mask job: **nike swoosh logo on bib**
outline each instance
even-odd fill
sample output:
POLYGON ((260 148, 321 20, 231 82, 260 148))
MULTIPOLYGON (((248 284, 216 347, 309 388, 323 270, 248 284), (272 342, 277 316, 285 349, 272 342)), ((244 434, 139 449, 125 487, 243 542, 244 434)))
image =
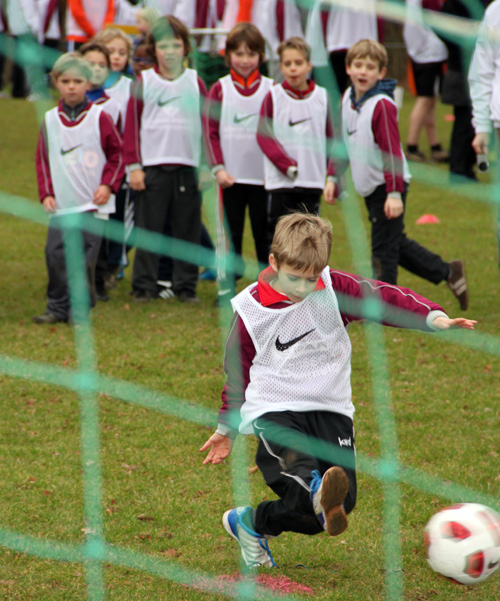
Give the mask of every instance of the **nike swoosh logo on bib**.
POLYGON ((162 107, 168 104, 177 99, 181 98, 181 96, 177 96, 164 100, 158 99, 157 103, 159 107, 162 107))
POLYGON ((290 127, 294 127, 294 126, 307 121, 311 120, 311 118, 306 118, 299 120, 295 121, 289 120, 289 125, 290 127))
POLYGON ((315 330, 315 327, 307 332, 289 341, 284 343, 279 341, 279 335, 276 339, 275 344, 277 350, 282 352, 286 350, 301 340, 309 334, 315 330))
POLYGON ((66 149, 61 148, 61 155, 63 156, 69 153, 82 146, 82 144, 79 144, 71 148, 64 150, 66 149))
POLYGON ((253 113, 255 114, 250 114, 240 117, 237 115, 234 116, 234 123, 237 124, 238 124, 252 117, 257 115, 259 113, 253 113))
POLYGON ((351 131, 347 130, 348 137, 349 136, 350 136, 357 132, 357 130, 353 130, 351 131))

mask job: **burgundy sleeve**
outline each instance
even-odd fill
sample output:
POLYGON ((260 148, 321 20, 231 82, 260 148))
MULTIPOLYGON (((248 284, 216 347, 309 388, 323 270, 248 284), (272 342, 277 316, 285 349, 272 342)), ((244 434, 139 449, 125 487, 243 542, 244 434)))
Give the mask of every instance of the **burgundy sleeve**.
POLYGON ((245 392, 250 380, 250 368, 253 362, 256 351, 252 340, 240 316, 236 312, 226 343, 224 367, 227 378, 222 394, 222 406, 219 412, 218 422, 236 430, 240 420, 240 409, 245 399, 245 392))
POLYGON ((327 160, 328 162, 327 175, 331 176, 335 176, 334 151, 334 123, 332 111, 329 99, 329 96, 327 96, 327 114, 326 129, 327 151, 327 160))
POLYGON ((431 311, 445 312, 442 307, 420 295, 410 289, 389 284, 379 281, 331 269, 330 274, 333 287, 338 299, 340 311, 345 325, 352 321, 366 319, 380 323, 387 326, 431 331, 426 322, 426 318, 431 311), (372 315, 367 314, 367 306, 366 301, 370 299, 377 299, 380 303, 372 315), (380 311, 377 315, 375 311, 380 311))
POLYGON ((203 128, 209 166, 224 165, 224 160, 220 142, 220 134, 219 130, 222 98, 222 87, 219 81, 213 84, 208 93, 205 105, 205 109, 203 115, 203 128))
POLYGON ((403 167, 404 162, 398 126, 397 115, 397 107, 388 99, 382 99, 377 104, 374 110, 372 121, 372 129, 375 141, 380 148, 382 153, 384 166, 384 175, 387 193, 396 191, 402 193, 404 190, 403 167))
POLYGON ((142 164, 141 149, 141 122, 143 107, 143 91, 142 80, 140 77, 131 84, 131 92, 127 107, 123 139, 124 151, 124 161, 125 165, 137 163, 142 164))
POLYGON ((276 138, 274 134, 273 123, 273 104, 271 92, 268 92, 263 101, 260 112, 257 135, 257 141, 262 151, 267 157, 282 173, 286 175, 288 168, 292 166, 297 166, 297 162, 287 154, 283 147, 276 138))
POLYGON ((102 111, 100 117, 99 126, 100 124, 101 145, 107 160, 103 170, 101 181, 101 185, 108 185, 115 194, 118 192, 124 175, 123 146, 120 134, 110 115, 102 111))
POLYGON ((40 203, 47 196, 54 196, 54 192, 53 188, 48 155, 48 150, 46 126, 45 120, 44 119, 40 132, 37 146, 36 157, 36 170, 40 203))
POLYGON ((426 10, 431 10, 440 12, 442 7, 442 1, 440 0, 422 0, 422 8, 426 10))

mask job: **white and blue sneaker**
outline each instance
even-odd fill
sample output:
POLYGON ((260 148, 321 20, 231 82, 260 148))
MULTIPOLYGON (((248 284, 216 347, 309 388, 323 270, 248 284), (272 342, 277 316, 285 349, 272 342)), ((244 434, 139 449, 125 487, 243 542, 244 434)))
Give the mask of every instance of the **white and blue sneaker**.
POLYGON ((330 536, 337 536, 346 530, 348 526, 347 517, 343 505, 344 501, 349 489, 349 482, 345 472, 340 466, 333 466, 326 471, 323 476, 316 470, 312 472, 313 478, 310 483, 311 493, 311 498, 316 516, 320 523, 330 536))
POLYGON ((267 537, 256 533, 249 525, 253 525, 252 508, 248 506, 231 509, 225 512, 222 519, 224 527, 229 534, 240 544, 243 560, 248 567, 260 566, 265 567, 277 567, 268 546, 267 537))

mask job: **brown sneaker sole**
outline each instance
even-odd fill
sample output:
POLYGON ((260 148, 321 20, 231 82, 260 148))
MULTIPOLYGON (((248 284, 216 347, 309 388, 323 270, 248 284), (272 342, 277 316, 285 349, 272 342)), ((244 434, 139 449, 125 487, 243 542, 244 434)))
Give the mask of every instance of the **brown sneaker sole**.
POLYGON ((348 522, 346 514, 342 506, 349 489, 349 482, 346 474, 344 470, 337 465, 328 469, 323 476, 323 481, 321 493, 321 504, 324 510, 326 521, 326 529, 329 535, 336 536, 347 530, 348 522))

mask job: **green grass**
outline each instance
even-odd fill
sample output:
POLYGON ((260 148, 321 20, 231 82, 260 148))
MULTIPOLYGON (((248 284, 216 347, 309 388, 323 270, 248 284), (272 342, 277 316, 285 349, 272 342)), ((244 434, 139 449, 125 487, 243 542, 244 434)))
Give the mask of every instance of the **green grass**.
MULTIPOLYGON (((157 301, 141 307, 130 302, 130 269, 108 303, 98 305, 92 314, 97 369, 101 374, 158 392, 160 411, 146 407, 151 397, 137 391, 136 404, 115 398, 108 390, 99 396, 99 428, 102 468, 102 503, 105 540, 122 555, 118 566, 106 555, 103 564, 107 600, 216 600, 223 595, 188 588, 175 580, 186 577, 178 568, 215 576, 235 574, 239 569, 237 544, 222 530, 221 514, 233 505, 232 464, 203 468, 198 450, 212 432, 224 380, 222 364, 225 329, 214 306, 215 284, 199 283, 202 304, 195 307, 157 301), (166 396, 187 410, 186 419, 170 416, 166 396), (201 407, 212 412, 212 423, 200 424, 196 418, 201 407), (160 576, 156 559, 162 559, 172 580, 160 576), (143 571, 136 553, 143 554, 152 560, 143 571)), ((428 167, 413 172, 406 217, 407 233, 448 259, 464 258, 467 264, 471 301, 467 316, 479 320, 477 331, 435 336, 396 329, 383 329, 390 375, 381 387, 394 411, 401 463, 411 469, 402 472, 400 530, 404 592, 400 597, 410 601, 481 601, 500 597, 500 583, 494 579, 477 588, 460 587, 437 576, 427 567, 422 544, 424 524, 437 509, 457 500, 496 499, 499 494, 498 455, 500 447, 499 279, 494 213, 485 195, 486 183, 457 190, 449 187, 445 167, 428 167), (425 212, 437 214, 441 225, 417 226, 414 221, 425 212)), ((21 378, 5 375, 0 365, 2 419, 0 423, 0 527, 42 541, 57 541, 72 546, 85 542, 80 402, 75 391, 30 379, 34 366, 21 378)), ((374 461, 380 457, 384 441, 379 429, 366 334, 379 336, 382 328, 355 324, 349 329, 353 345, 353 387, 359 471, 358 503, 345 534, 337 539, 286 534, 270 542, 279 571, 263 570, 266 575, 285 576, 312 589, 317 600, 378 601, 388 597, 382 484, 375 476, 374 461)), ((64 325, 45 328, 31 324, 30 317, 43 311, 46 282, 44 258, 45 226, 3 213, 0 217, 1 294, 0 301, 0 355, 70 370, 78 369, 74 330, 64 325)), ((65 600, 87 599, 85 567, 81 561, 56 561, 35 556, 37 546, 23 547, 24 539, 4 538, 0 554, 0 600, 65 600)), ((2 100, 0 160, 3 192, 36 201, 34 157, 38 132, 36 108, 28 102, 2 100)), ((355 266, 349 246, 346 206, 324 207, 324 214, 333 222, 335 241, 331 264, 338 268, 370 274, 366 256, 355 266)), ((434 286, 401 270, 399 283, 437 301, 454 317, 459 314, 456 302, 445 285, 434 286)), ((257 472, 249 477, 252 504, 274 497, 257 472)), ((241 453, 251 465, 256 441, 240 439, 241 453)), ((445 143, 450 125, 443 120, 448 108, 439 106, 439 126, 445 143)), ((401 120, 403 130, 412 102, 407 96, 401 120)), ((208 224, 212 223, 208 193, 205 207, 208 224)), ((248 232, 245 255, 254 256, 248 232)), ((377 347, 374 353, 379 360, 384 349, 377 347)), ((10 197, 8 207, 22 202, 10 197)), ((359 239, 366 245, 367 229, 359 239)), ((367 218, 360 202, 365 227, 367 218)))

